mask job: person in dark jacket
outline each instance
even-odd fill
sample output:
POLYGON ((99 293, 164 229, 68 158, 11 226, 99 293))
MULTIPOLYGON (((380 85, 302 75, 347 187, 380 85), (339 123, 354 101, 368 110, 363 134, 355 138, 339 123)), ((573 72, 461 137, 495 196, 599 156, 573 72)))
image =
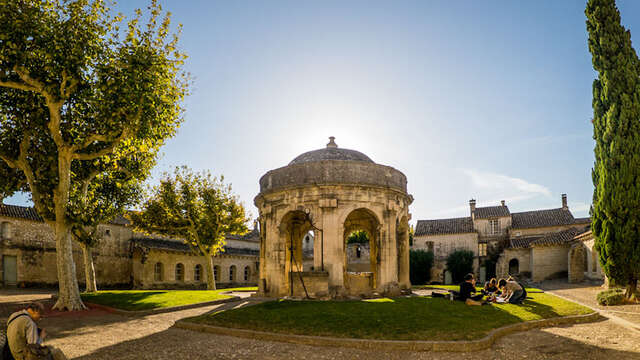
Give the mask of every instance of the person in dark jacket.
POLYGON ((476 281, 473 274, 469 273, 470 274, 465 275, 464 280, 460 285, 459 298, 462 301, 471 306, 482 305, 483 294, 476 294, 476 289, 475 287, 476 281))

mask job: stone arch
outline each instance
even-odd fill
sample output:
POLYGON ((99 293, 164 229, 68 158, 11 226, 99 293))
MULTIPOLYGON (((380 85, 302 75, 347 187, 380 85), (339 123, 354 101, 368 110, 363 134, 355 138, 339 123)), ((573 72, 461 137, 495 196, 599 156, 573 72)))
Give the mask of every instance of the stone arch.
POLYGON ((214 268, 214 280, 216 281, 220 281, 221 271, 221 269, 219 265, 215 265, 214 268))
POLYGON ((582 242, 579 242, 571 246, 568 255, 568 281, 571 283, 578 283, 584 281, 584 274, 587 269, 586 252, 586 248, 582 242))
POLYGON ((250 265, 249 267, 248 265, 244 267, 243 279, 245 283, 246 282, 250 281, 251 275, 250 265))
POLYGON ((513 258, 509 261, 508 270, 509 268, 508 273, 510 275, 515 275, 519 274, 520 270, 519 271, 520 267, 519 261, 517 258, 513 258))
POLYGON ((184 266, 182 263, 178 263, 175 267, 175 280, 179 282, 185 281, 184 280, 184 266))
POLYGON ((236 265, 231 265, 229 269, 229 282, 235 282, 237 277, 237 269, 236 265))
POLYGON ((305 236, 312 228, 307 214, 303 209, 289 210, 281 219, 279 226, 279 231, 280 241, 284 248, 284 271, 281 275, 284 283, 286 283, 287 294, 288 292, 291 296, 293 292, 294 280, 297 274, 303 272, 303 240, 305 236))
POLYGON ((194 266, 194 281, 199 282, 201 281, 202 277, 202 265, 198 264, 194 266))
MULTIPOLYGON (((347 249, 347 241, 350 234, 356 231, 362 230, 366 233, 369 239, 368 247, 369 253, 369 262, 368 271, 358 271, 358 274, 354 274, 355 267, 350 267, 348 251, 344 251, 344 286, 352 292, 359 292, 366 293, 371 291, 376 288, 379 273, 380 251, 380 238, 379 234, 381 225, 379 219, 373 211, 367 208, 362 207, 353 210, 346 216, 343 225, 343 240, 344 248, 347 249)), ((363 263, 363 259, 359 258, 359 263, 363 263)), ((368 270, 363 267, 361 270, 368 270)))
POLYGON ((162 263, 160 262, 158 262, 154 264, 154 281, 156 282, 160 282, 164 280, 164 267, 162 263))

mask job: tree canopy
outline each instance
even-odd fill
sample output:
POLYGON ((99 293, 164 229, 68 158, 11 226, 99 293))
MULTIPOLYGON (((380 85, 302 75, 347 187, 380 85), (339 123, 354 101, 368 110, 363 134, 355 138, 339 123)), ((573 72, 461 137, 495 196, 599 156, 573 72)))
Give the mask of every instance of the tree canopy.
POLYGON ((589 0, 585 11, 589 36, 588 42, 594 68, 598 73, 598 78, 593 81, 593 122, 595 145, 595 162, 592 174, 594 187, 592 212, 592 230, 596 240, 595 248, 599 252, 600 262, 606 275, 617 283, 628 286, 626 296, 631 298, 636 290, 636 284, 640 276, 640 62, 631 44, 630 32, 621 25, 619 12, 614 0, 589 0))
MULTIPOLYGON (((114 15, 101 0, 0 0, 0 158, 7 167, 20 174, 26 184, 37 211, 55 231, 60 291, 56 308, 78 309, 83 307, 80 299, 72 256, 70 234, 71 224, 78 219, 76 197, 83 184, 107 168, 118 167, 121 159, 149 152, 154 153, 182 122, 182 101, 187 93, 188 79, 182 69, 185 56, 177 47, 178 34, 170 32, 170 14, 162 15, 161 7, 154 1, 150 4, 147 25, 141 26, 142 12, 138 10, 133 18, 125 23, 122 15, 114 15)), ((0 189, 12 187, 17 189, 18 185, 5 182, 0 189)))
POLYGON ((140 212, 133 213, 129 215, 135 227, 148 233, 161 233, 182 239, 190 246, 194 253, 204 256, 207 260, 207 280, 209 289, 215 289, 215 280, 213 274, 213 256, 224 250, 225 236, 243 234, 248 231, 246 224, 248 220, 246 216, 244 207, 232 192, 231 185, 224 184, 224 177, 216 178, 207 172, 197 173, 186 167, 177 167, 172 175, 165 173, 159 185, 153 187, 140 212))

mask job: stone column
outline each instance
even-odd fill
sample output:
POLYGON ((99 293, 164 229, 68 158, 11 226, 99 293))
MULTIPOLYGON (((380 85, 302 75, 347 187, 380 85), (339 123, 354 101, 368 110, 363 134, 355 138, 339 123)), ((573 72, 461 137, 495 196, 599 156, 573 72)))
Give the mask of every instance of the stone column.
POLYGON ((339 223, 337 207, 337 199, 323 199, 319 202, 322 209, 322 225, 324 240, 324 265, 325 271, 329 272, 329 289, 344 288, 344 253, 343 224, 339 223))
POLYGON ((385 223, 383 227, 384 230, 381 235, 380 273, 378 279, 378 289, 382 291, 386 290, 391 286, 398 284, 398 271, 396 233, 395 211, 389 211, 385 214, 384 221, 385 223))
POLYGON ((405 224, 400 224, 405 230, 398 234, 399 235, 397 239, 398 243, 398 279, 400 287, 404 289, 410 289, 411 286, 409 272, 410 271, 409 266, 409 239, 408 226, 405 226, 405 224))

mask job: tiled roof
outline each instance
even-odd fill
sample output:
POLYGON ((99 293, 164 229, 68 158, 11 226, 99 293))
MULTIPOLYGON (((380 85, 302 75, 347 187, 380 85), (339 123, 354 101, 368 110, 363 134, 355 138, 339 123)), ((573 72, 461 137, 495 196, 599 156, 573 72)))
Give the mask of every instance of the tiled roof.
POLYGON ((577 234, 574 238, 574 239, 582 241, 588 240, 593 238, 593 235, 591 230, 588 230, 577 234))
POLYGON ((573 216, 570 211, 562 208, 555 209, 539 210, 515 213, 512 213, 512 229, 527 228, 533 228, 554 226, 567 225, 571 225, 575 223, 573 216))
MULTIPOLYGON (((0 204, 0 216, 16 218, 30 220, 34 221, 43 222, 43 220, 37 212, 33 207, 18 206, 14 205, 0 204)), ((110 221, 109 220, 109 224, 118 225, 124 226, 130 224, 129 220, 121 216, 117 216, 117 217, 110 221)))
POLYGON ((43 220, 33 207, 29 207, 19 206, 12 205, 0 204, 0 216, 25 219, 34 221, 43 222, 43 220))
POLYGON ((488 218, 495 217, 503 217, 511 215, 507 206, 490 206, 488 207, 479 207, 475 208, 474 213, 475 218, 478 219, 488 218))
POLYGON ((591 218, 589 217, 584 217, 582 218, 576 218, 574 219, 574 223, 579 224, 590 224, 591 222, 591 218))
POLYGON ((239 240, 255 242, 259 242, 260 240, 259 235, 259 231, 257 227, 253 227, 255 228, 243 235, 228 235, 227 234, 226 239, 235 240, 239 240))
POLYGON ((541 246, 558 245, 562 245, 571 242, 577 234, 581 233, 583 231, 573 228, 572 228, 558 232, 548 234, 530 243, 530 246, 541 246))
MULTIPOLYGON (((136 238, 138 239, 131 239, 134 246, 143 248, 152 249, 185 252, 191 252, 190 246, 181 241, 153 238, 136 238)), ((259 250, 239 248, 229 247, 225 247, 225 251, 220 254, 226 255, 244 255, 259 256, 259 250)))
POLYGON ((419 220, 416 225, 415 236, 428 235, 450 234, 467 233, 473 233, 475 232, 472 221, 470 217, 465 217, 463 218, 440 219, 436 220, 419 220))
POLYGON ((528 237, 524 238, 519 237, 511 239, 510 240, 509 248, 528 248, 533 241, 540 239, 540 237, 528 237))

